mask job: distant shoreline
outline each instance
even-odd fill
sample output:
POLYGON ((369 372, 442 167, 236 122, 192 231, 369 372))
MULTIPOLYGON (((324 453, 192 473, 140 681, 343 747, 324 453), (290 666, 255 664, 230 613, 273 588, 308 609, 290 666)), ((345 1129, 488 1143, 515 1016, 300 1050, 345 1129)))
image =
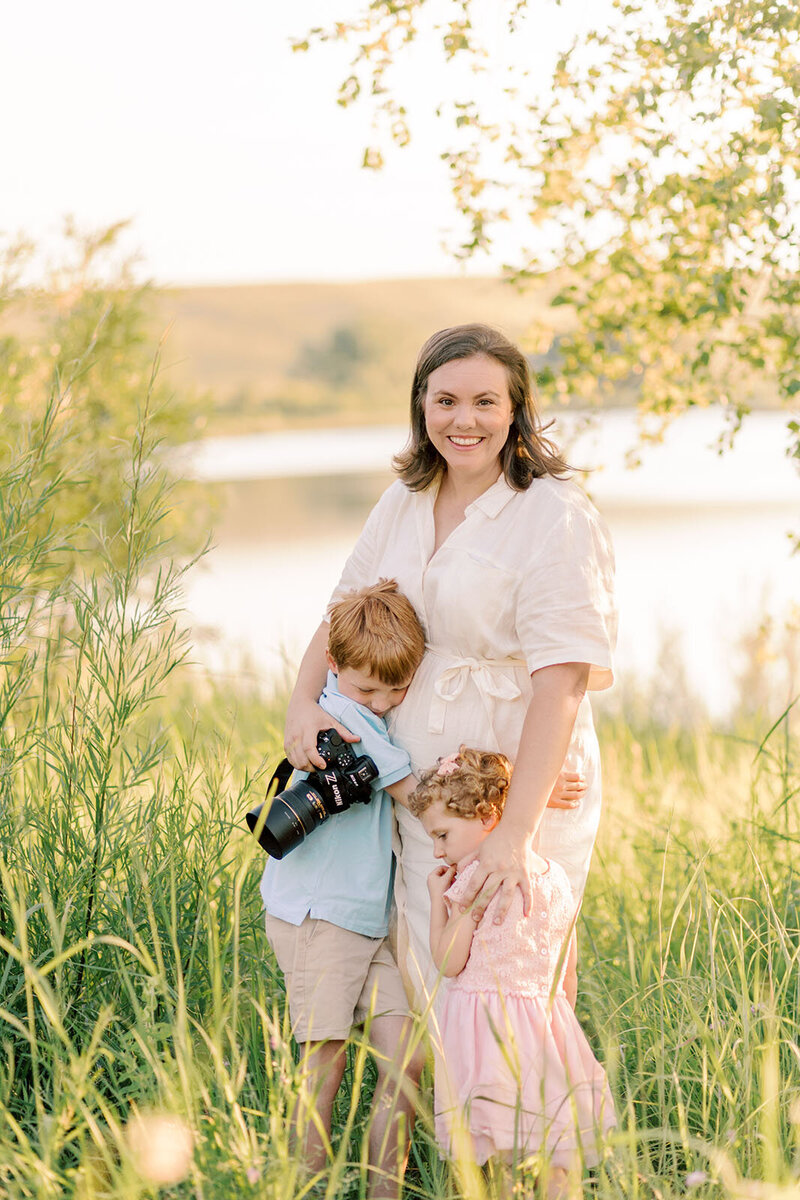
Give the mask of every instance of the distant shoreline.
MULTIPOLYGON (((585 486, 603 507, 622 505, 683 507, 697 504, 779 506, 800 505, 800 476, 785 453, 785 413, 753 413, 737 436, 734 447, 720 456, 715 444, 725 429, 725 414, 719 409, 695 409, 674 420, 659 443, 639 443, 639 418, 635 409, 609 410, 587 427, 585 422, 598 414, 582 412, 560 413, 553 438, 566 449, 568 459, 589 471, 585 486), (635 448, 642 466, 629 466, 630 451, 635 448)), ((175 470, 202 483, 227 483, 286 478, 391 473, 391 458, 406 444, 407 424, 371 425, 341 428, 331 424, 312 429, 208 437, 170 452, 169 460, 175 470)))

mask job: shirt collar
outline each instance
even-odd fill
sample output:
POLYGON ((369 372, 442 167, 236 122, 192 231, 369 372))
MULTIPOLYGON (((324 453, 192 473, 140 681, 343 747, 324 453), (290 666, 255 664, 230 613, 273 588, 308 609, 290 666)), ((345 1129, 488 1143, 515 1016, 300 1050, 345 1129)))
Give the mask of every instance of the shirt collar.
POLYGON ((338 677, 329 668, 324 691, 335 694, 340 694, 338 688, 338 677))

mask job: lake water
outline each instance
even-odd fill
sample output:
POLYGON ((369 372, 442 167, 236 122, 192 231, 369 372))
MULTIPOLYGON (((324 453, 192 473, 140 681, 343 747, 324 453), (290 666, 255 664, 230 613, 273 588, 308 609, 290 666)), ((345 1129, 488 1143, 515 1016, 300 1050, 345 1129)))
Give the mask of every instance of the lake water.
MULTIPOLYGON (((610 526, 616 550, 620 629, 617 675, 640 683, 663 675, 666 692, 684 668, 688 685, 718 717, 726 713, 747 663, 740 644, 769 616, 780 627, 800 605, 800 554, 792 555, 791 533, 800 534, 800 477, 785 453, 785 417, 774 413, 756 413, 747 420, 732 450, 718 456, 715 445, 723 426, 717 412, 693 411, 671 425, 662 444, 640 448, 641 466, 626 467, 626 452, 637 443, 636 417, 628 411, 604 413, 595 429, 580 432, 580 422, 563 420, 554 435, 575 465, 594 468, 585 485, 610 526)), ((370 508, 391 479, 390 457, 406 441, 404 426, 210 439, 187 451, 182 467, 217 491, 223 504, 212 551, 189 577, 185 599, 199 659, 214 671, 257 678, 267 684, 293 670, 321 616, 327 599, 370 508)), ((780 648, 767 666, 780 704, 793 686, 789 661, 780 648)))

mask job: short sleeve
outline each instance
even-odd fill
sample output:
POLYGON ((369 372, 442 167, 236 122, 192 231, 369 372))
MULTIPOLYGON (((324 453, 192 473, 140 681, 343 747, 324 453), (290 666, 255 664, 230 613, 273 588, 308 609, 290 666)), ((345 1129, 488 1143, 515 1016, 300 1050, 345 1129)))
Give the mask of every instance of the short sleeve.
MULTIPOLYGON (((396 482, 387 489, 370 512, 353 549, 346 561, 340 578, 328 602, 328 607, 348 592, 368 586, 377 581, 377 566, 383 542, 382 533, 391 522, 391 513, 394 507, 395 488, 403 486, 396 482)), ((327 609, 323 619, 327 619, 327 609)))
POLYGON ((529 672, 560 663, 581 662, 590 664, 589 690, 603 690, 613 683, 612 655, 616 640, 617 619, 613 593, 614 557, 609 533, 601 517, 577 486, 568 484, 563 493, 553 492, 548 500, 557 506, 547 535, 541 545, 532 549, 530 562, 520 579, 516 610, 516 630, 529 672))
POLYGON ((378 772, 378 777, 373 782, 373 788, 378 789, 389 787, 411 774, 410 758, 407 752, 391 742, 387 731, 377 729, 355 703, 349 702, 336 708, 335 712, 330 713, 338 719, 354 734, 361 740, 353 746, 357 753, 364 753, 372 759, 378 772))

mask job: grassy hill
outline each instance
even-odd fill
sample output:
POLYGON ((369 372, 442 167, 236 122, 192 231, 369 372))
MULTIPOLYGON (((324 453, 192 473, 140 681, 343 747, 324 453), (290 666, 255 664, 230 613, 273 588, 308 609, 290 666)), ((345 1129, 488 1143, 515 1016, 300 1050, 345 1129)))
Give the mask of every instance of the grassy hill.
MULTIPOLYGON (((540 370, 544 359, 558 371, 554 340, 569 329, 570 309, 548 305, 558 279, 523 293, 495 278, 435 278, 336 283, 298 283, 188 287, 154 290, 144 297, 150 314, 146 331, 129 323, 126 336, 137 340, 146 365, 160 338, 166 333, 162 359, 162 383, 190 401, 193 436, 330 425, 400 423, 407 420, 409 388, 418 348, 431 333, 452 324, 478 320, 497 326, 518 342, 540 370)), ((54 297, 39 291, 0 306, 0 356, 6 334, 21 339, 25 354, 37 360, 42 380, 53 370, 63 336, 55 330, 75 296, 68 290, 54 297)), ((774 383, 754 374, 750 402, 753 408, 780 408, 774 383)), ((597 395, 602 407, 636 404, 637 381, 619 384, 613 394, 597 395)), ((86 349, 101 310, 90 305, 80 338, 73 329, 74 354, 86 349)))
POLYGON ((498 326, 532 352, 546 352, 553 334, 546 293, 520 293, 496 279, 469 278, 180 288, 158 292, 153 336, 170 327, 163 360, 168 379, 179 389, 197 392, 201 409, 197 432, 241 432, 323 422, 403 423, 407 415, 409 386, 417 351, 429 333, 449 325, 478 319, 498 326))

